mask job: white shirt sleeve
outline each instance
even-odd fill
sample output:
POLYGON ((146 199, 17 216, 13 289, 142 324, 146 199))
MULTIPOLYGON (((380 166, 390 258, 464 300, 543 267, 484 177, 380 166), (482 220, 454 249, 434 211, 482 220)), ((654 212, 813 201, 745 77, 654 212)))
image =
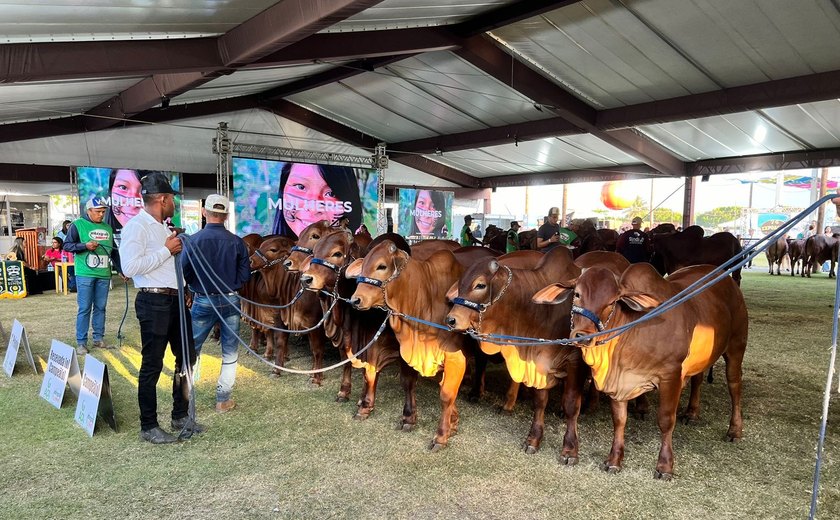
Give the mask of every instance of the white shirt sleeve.
POLYGON ((140 226, 127 226, 123 229, 120 247, 120 252, 122 264, 122 268, 124 276, 131 278, 137 275, 144 275, 154 270, 164 263, 171 255, 169 249, 164 246, 157 250, 146 253, 148 236, 140 226))

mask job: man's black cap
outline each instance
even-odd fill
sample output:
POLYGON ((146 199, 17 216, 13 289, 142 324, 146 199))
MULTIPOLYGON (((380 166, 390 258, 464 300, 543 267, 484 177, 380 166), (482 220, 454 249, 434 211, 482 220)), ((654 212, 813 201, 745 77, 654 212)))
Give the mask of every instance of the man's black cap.
POLYGON ((166 176, 160 172, 152 172, 140 178, 142 187, 141 192, 142 195, 157 194, 177 194, 171 186, 166 176))

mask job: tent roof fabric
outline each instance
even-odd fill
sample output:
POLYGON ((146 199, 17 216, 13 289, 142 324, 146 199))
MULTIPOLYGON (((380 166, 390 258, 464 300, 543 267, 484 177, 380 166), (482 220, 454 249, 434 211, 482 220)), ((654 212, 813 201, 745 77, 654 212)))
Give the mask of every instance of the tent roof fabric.
POLYGON ((837 3, 814 0, 770 3, 758 0, 722 3, 707 0, 571 1, 486 0, 468 3, 446 0, 185 0, 174 7, 167 1, 52 0, 0 5, 0 154, 4 163, 158 168, 212 174, 216 164, 209 145, 218 121, 228 121, 240 140, 315 150, 340 150, 367 154, 376 142, 386 142, 392 159, 387 182, 401 185, 489 187, 579 180, 594 175, 679 176, 840 165, 840 8, 837 3))

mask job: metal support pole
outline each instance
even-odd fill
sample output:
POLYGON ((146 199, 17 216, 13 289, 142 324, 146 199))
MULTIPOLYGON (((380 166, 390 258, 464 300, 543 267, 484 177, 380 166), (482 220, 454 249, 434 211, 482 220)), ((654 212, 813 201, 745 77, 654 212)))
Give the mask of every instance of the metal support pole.
POLYGON ((72 213, 74 217, 78 218, 80 216, 81 204, 78 183, 78 177, 76 168, 71 167, 69 168, 70 174, 70 193, 72 213))
POLYGON ((377 235, 385 234, 387 228, 387 217, 386 210, 384 206, 385 202, 385 171, 388 166, 388 158, 386 154, 386 143, 378 143, 375 150, 375 154, 373 158, 373 163, 379 174, 378 180, 377 193, 378 198, 377 207, 377 235))
POLYGON ((213 140, 213 153, 217 155, 217 166, 216 170, 217 180, 216 192, 230 199, 230 181, 232 153, 232 147, 228 132, 228 126, 227 122, 220 122, 217 129, 217 135, 213 140))
POLYGON ((686 177, 684 185, 684 195, 683 214, 682 225, 684 229, 694 223, 695 199, 696 185, 697 177, 686 177))

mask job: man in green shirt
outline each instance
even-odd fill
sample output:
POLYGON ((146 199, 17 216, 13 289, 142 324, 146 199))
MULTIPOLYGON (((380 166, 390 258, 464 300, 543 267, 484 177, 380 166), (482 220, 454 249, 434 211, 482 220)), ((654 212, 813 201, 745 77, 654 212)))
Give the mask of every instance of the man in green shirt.
POLYGON ((464 218, 465 223, 461 231, 460 236, 460 245, 463 247, 474 245, 475 244, 479 246, 480 242, 472 236, 471 225, 472 219, 471 215, 466 215, 464 218))
POLYGON ((93 347, 105 348, 104 333, 107 303, 110 285, 112 261, 115 268, 120 272, 119 258, 114 245, 114 230, 107 224, 103 222, 107 206, 103 198, 94 197, 85 204, 86 216, 75 220, 68 229, 67 238, 63 246, 64 250, 75 254, 74 265, 76 277, 78 312, 76 323, 76 350, 79 355, 88 353, 87 342, 89 329, 92 321, 93 335, 93 347))
POLYGON ((519 242, 518 231, 520 228, 518 221, 512 221, 506 237, 506 253, 510 253, 519 250, 519 242))

